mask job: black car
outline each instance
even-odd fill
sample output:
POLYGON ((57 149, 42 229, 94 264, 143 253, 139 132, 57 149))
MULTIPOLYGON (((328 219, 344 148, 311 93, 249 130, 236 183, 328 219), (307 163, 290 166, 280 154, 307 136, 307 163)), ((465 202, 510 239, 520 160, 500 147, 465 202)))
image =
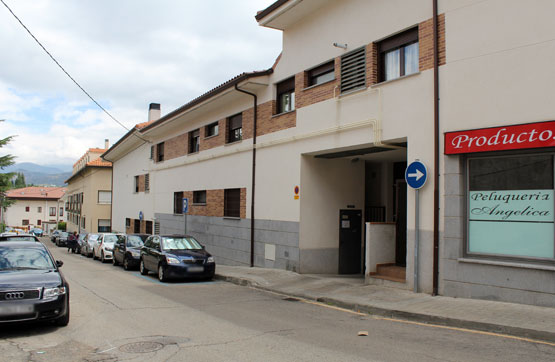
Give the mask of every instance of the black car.
POLYGON ((69 233, 67 232, 61 232, 56 236, 55 240, 55 244, 59 247, 63 246, 67 246, 68 239, 69 237, 69 233))
POLYGON ((159 281, 165 281, 170 278, 176 278, 183 277, 213 279, 215 271, 215 263, 214 259, 194 237, 186 235, 155 235, 148 238, 141 250, 140 263, 139 269, 142 275, 146 275, 150 271, 157 271, 159 281))
POLYGON ((8 241, 0 243, 0 324, 10 322, 47 321, 51 321, 60 326, 66 326, 69 322, 70 313, 69 304, 69 286, 59 269, 63 263, 55 260, 45 246, 41 243, 22 241, 8 241))
POLYGON ((145 234, 127 234, 124 238, 118 239, 114 246, 112 262, 114 266, 122 264, 124 269, 127 270, 138 267, 140 259, 140 250, 149 235, 145 234))

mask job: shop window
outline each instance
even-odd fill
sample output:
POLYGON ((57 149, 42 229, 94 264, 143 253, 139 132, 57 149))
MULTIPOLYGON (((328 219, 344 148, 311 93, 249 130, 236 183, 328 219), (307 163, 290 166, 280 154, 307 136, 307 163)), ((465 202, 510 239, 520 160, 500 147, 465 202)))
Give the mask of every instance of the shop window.
POLYGON ((418 28, 414 28, 386 39, 378 43, 378 47, 379 81, 386 81, 419 72, 419 55, 418 28))
POLYGON ((228 118, 227 120, 228 128, 228 132, 227 143, 231 143, 239 141, 242 139, 242 114, 240 113, 238 114, 228 118))
POLYGON ((157 162, 161 162, 164 161, 164 142, 163 142, 156 144, 156 160, 157 162))
POLYGON ((193 204, 206 204, 206 190, 201 190, 203 191, 194 191, 193 194, 193 204))
POLYGON ((308 71, 308 86, 312 86, 322 84, 335 79, 334 66, 334 62, 333 60, 314 68, 308 71))
POLYGON ((224 194, 224 216, 229 217, 235 217, 240 218, 240 189, 225 189, 224 194))
POLYGON ((183 192, 174 192, 174 214, 183 214, 183 192))
POLYGON ((215 122, 206 126, 205 127, 205 138, 214 136, 218 135, 219 131, 219 126, 218 122, 215 122))
POLYGON ((276 85, 277 97, 277 112, 278 114, 295 110, 295 76, 288 79, 281 82, 276 85))
POLYGON ((188 153, 190 154, 199 152, 200 142, 200 129, 197 129, 190 132, 189 133, 189 148, 188 153))
POLYGON ((524 155, 489 157, 479 157, 469 158, 467 166, 468 174, 467 208, 468 222, 466 251, 470 255, 485 255, 497 258, 513 258, 533 260, 555 260, 554 223, 554 155, 545 153, 524 155))
POLYGON ((110 232, 111 228, 111 224, 110 220, 103 219, 99 219, 98 222, 98 232, 110 232))

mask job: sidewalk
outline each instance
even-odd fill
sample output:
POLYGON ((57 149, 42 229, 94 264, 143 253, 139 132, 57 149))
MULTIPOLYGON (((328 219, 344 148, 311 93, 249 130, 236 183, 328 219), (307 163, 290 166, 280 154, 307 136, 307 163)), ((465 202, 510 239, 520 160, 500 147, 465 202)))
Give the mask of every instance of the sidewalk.
POLYGON ((344 308, 366 312, 376 315, 483 331, 499 333, 551 342, 555 342, 555 308, 551 308, 472 299, 463 299, 439 296, 434 297, 430 295, 376 285, 365 285, 363 279, 346 276, 306 275, 283 270, 217 265, 216 278, 241 285, 335 305, 344 308))

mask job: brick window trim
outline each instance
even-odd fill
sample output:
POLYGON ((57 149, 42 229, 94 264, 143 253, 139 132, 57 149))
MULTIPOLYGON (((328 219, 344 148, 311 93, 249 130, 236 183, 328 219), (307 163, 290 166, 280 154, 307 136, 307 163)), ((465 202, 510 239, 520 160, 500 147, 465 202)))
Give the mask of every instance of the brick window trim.
MULTIPOLYGON (((337 78, 334 77, 334 79, 329 80, 325 82, 313 85, 308 86, 300 90, 303 91, 310 90, 318 87, 326 85, 330 83, 333 83, 337 81, 337 78)), ((288 113, 290 112, 285 112, 288 113)))
POLYGON ((271 119, 276 119, 282 117, 283 117, 290 114, 294 114, 296 113, 296 109, 293 110, 276 114, 273 114, 271 117, 271 119))

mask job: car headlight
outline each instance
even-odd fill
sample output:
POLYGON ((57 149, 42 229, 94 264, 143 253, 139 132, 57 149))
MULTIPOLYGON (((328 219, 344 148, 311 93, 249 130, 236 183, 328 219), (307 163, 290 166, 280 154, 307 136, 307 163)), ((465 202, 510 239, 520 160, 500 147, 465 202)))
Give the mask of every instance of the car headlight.
POLYGON ((111 251, 109 252, 113 251, 113 248, 109 247, 105 247, 106 252, 107 251, 111 251))
POLYGON ((166 260, 168 264, 180 264, 180 260, 176 258, 172 257, 166 256, 166 260))
POLYGON ((209 263, 214 263, 215 261, 214 257, 213 256, 209 256, 211 257, 208 257, 206 262, 209 263))
POLYGON ((43 295, 43 299, 54 298, 58 296, 66 294, 66 287, 57 287, 55 288, 45 288, 44 291, 43 295))

